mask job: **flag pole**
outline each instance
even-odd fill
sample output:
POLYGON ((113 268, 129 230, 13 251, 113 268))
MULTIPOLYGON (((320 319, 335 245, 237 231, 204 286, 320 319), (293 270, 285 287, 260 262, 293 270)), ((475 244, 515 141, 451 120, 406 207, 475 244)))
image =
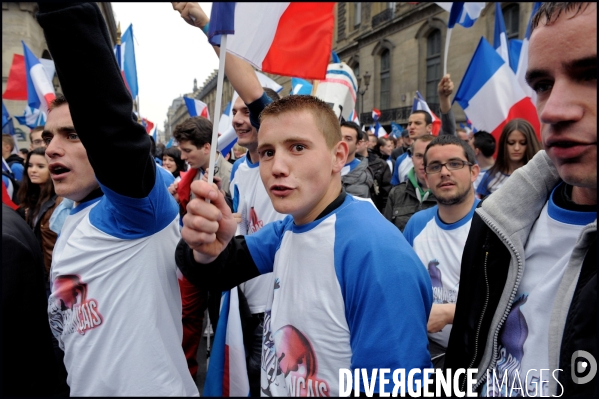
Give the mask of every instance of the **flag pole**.
POLYGON ((445 49, 444 62, 443 75, 444 77, 447 73, 447 66, 448 52, 451 35, 453 29, 452 28, 448 28, 450 29, 447 29, 446 38, 445 49))
MULTIPOLYGON (((208 174, 208 182, 210 185, 213 181, 214 175, 214 167, 216 160, 216 151, 218 143, 218 126, 220 121, 223 83, 225 66, 226 54, 227 35, 223 34, 221 37, 219 64, 219 70, 217 80, 217 86, 215 106, 213 127, 213 131, 210 155, 208 174)), ((205 201, 209 202, 210 201, 207 197, 205 201)))

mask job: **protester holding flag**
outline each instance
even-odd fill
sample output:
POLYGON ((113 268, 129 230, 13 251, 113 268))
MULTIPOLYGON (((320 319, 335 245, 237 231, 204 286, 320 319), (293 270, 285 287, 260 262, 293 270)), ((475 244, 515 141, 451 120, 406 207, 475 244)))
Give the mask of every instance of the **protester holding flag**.
POLYGON ((533 126, 527 121, 523 119, 513 119, 506 124, 499 139, 498 146, 497 158, 493 166, 487 171, 477 187, 477 196, 482 199, 494 192, 501 187, 512 173, 519 168, 527 164, 541 148, 540 144, 537 139, 533 126))
POLYGON ((73 200, 75 204, 64 224, 54 250, 51 272, 52 290, 47 307, 51 328, 65 354, 64 359, 71 396, 198 396, 198 390, 188 371, 182 347, 181 301, 172 251, 180 239, 178 210, 150 153, 150 143, 146 130, 132 118, 132 99, 121 77, 112 49, 111 40, 99 6, 95 3, 39 3, 37 18, 43 30, 65 96, 53 101, 42 137, 47 143, 46 154, 57 194, 73 200), (128 178, 122 179, 122 170, 127 170, 128 178))

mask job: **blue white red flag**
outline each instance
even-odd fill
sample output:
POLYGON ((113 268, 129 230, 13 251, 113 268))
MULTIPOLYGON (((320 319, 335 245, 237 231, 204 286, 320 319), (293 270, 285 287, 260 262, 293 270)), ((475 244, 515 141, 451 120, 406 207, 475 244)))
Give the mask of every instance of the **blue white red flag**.
POLYGON ((309 81, 299 78, 294 77, 291 79, 291 83, 292 89, 290 94, 295 95, 311 95, 313 86, 309 81))
POLYGON ((45 125, 46 121, 45 115, 38 109, 33 108, 29 106, 26 106, 24 112, 24 116, 15 116, 15 117, 21 125, 24 125, 32 129, 38 126, 45 125))
POLYGON ((132 23, 122 36, 120 48, 114 50, 117 57, 117 62, 119 65, 123 79, 134 100, 138 94, 138 86, 136 62, 134 47, 133 31, 132 30, 132 23))
POLYGON ((359 127, 360 123, 358 114, 355 109, 354 109, 350 115, 349 120, 350 121, 355 123, 358 124, 359 127))
POLYGON ((229 102, 223 112, 219 121, 219 126, 218 130, 219 134, 217 146, 217 150, 225 156, 230 152, 237 141, 237 136, 235 131, 232 125, 232 121, 229 117, 231 110, 231 102, 229 102))
POLYGON ((210 119, 207 104, 197 99, 187 97, 183 97, 189 113, 191 117, 201 116, 207 119, 210 119))
POLYGON ((509 52, 507 34, 501 6, 499 2, 495 2, 495 13, 494 36, 494 42, 493 46, 497 52, 502 58, 505 62, 509 64, 509 52))
POLYGON ((351 68, 346 63, 332 63, 328 65, 325 79, 316 82, 315 85, 314 95, 331 106, 337 117, 341 119, 349 120, 351 112, 355 109, 357 90, 357 80, 351 68))
POLYGON ((216 331, 203 393, 204 396, 247 397, 250 393, 247 375, 245 352, 239 307, 239 302, 237 288, 222 293, 221 309, 216 331))
POLYGON ((441 120, 437 115, 433 113, 425 100, 419 92, 418 90, 414 98, 412 112, 419 110, 422 110, 427 112, 431 115, 433 127, 432 128, 432 133, 435 137, 438 135, 441 127, 441 120))
POLYGON ((22 42, 24 53, 25 65, 27 80, 28 105, 32 108, 39 109, 42 113, 47 114, 48 106, 56 97, 53 85, 46 72, 43 66, 23 41, 22 42))
POLYGON ((531 31, 531 22, 534 15, 538 10, 542 2, 535 2, 532 11, 528 24, 525 36, 522 42, 521 50, 519 55, 518 62, 516 70, 516 74, 517 80, 523 90, 527 96, 531 98, 532 103, 536 105, 536 101, 537 97, 535 92, 530 88, 526 82, 525 77, 526 71, 528 67, 528 53, 529 43, 531 31))
POLYGON ((147 133, 151 135, 155 125, 154 123, 150 121, 146 118, 142 118, 141 121, 141 123, 144 127, 147 133))
POLYGON ((454 98, 463 108, 468 118, 477 129, 490 132, 498 141, 504 125, 509 121, 515 118, 524 118, 532 124, 539 138, 540 126, 535 106, 518 84, 514 73, 506 62, 499 56, 491 45, 482 37, 454 98))
POLYGON ((381 113, 381 111, 375 108, 373 108, 372 113, 372 118, 376 123, 380 117, 381 113))
POLYGON ((334 25, 334 3, 306 3, 300 2, 278 3, 220 3, 214 2, 212 8, 210 25, 208 35, 211 44, 220 45, 221 34, 228 34, 227 51, 247 61, 260 70, 279 75, 300 77, 306 79, 324 79, 331 55, 334 25))

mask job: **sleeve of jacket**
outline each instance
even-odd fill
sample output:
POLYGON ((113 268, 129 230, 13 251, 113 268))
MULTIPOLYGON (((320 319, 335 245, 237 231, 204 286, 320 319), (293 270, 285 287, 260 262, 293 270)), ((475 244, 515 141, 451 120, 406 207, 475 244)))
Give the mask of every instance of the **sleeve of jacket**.
POLYGON ((229 244, 216 260, 209 264, 201 264, 196 262, 193 257, 193 251, 184 240, 180 240, 175 253, 175 259, 178 267, 182 274, 193 284, 202 290, 221 291, 228 290, 240 284, 261 274, 252 258, 246 243, 244 236, 236 236, 229 244))
POLYGON ((456 126, 455 117, 452 108, 445 114, 441 112, 441 123, 442 121, 440 135, 446 135, 444 134, 452 135, 456 136, 456 126))
MULTIPOLYGON (((381 174, 380 179, 380 189, 379 198, 380 196, 381 209, 385 209, 392 186, 391 182, 392 174, 391 170, 385 165, 381 174)), ((395 163, 394 165, 393 165, 395 170, 395 163)))
POLYGON ((44 32, 48 47, 56 66, 56 70, 64 95, 68 102, 74 126, 87 152, 88 157, 99 182, 119 194, 134 198, 142 198, 148 195, 154 186, 156 167, 150 153, 150 142, 144 128, 134 120, 132 98, 121 76, 105 21, 97 3, 43 3, 39 4, 38 20, 44 32), (128 179, 122 177, 123 169, 127 171, 128 179))

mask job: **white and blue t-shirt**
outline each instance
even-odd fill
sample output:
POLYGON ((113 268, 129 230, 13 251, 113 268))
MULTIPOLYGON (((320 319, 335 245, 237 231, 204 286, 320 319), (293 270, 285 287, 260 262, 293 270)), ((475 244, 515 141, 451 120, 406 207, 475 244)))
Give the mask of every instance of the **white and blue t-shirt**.
MULTIPOLYGON (((373 368, 420 369, 431 367, 426 328, 432 300, 430 280, 419 259, 395 226, 387 221, 372 204, 347 195, 340 206, 322 218, 301 226, 295 225, 291 216, 267 225, 256 234, 246 237, 247 246, 255 264, 261 273, 272 273, 274 278, 269 297, 264 327, 261 387, 264 396, 339 396, 339 368, 366 368, 370 376, 373 368)), ((375 381, 375 392, 378 392, 379 382, 375 381)), ((392 381, 385 391, 392 391, 392 381)))
POLYGON ((341 176, 343 176, 347 174, 357 167, 361 161, 359 159, 355 158, 352 161, 344 165, 344 166, 341 171, 341 176))
POLYGON ((138 199, 120 195, 102 185, 104 196, 79 204, 66 219, 54 249, 51 271, 52 292, 49 298, 48 311, 51 330, 65 352, 64 363, 69 374, 67 381, 72 396, 198 396, 198 390, 189 372, 182 346, 182 303, 177 279, 174 252, 180 239, 178 206, 167 190, 162 173, 157 171, 154 187, 147 197, 138 199))
POLYGON ((487 391, 487 383, 483 389, 482 396, 509 396, 510 392, 519 396, 549 396, 549 380, 558 376, 549 367, 549 325, 557 291, 573 250, 584 227, 596 220, 596 212, 580 212, 563 209, 555 204, 554 198, 556 187, 541 212, 532 229, 525 247, 525 268, 511 310, 499 334, 499 358, 496 369, 497 384, 487 391), (506 372, 507 384, 503 377, 506 372))
MULTIPOLYGON (((232 169, 231 176, 230 190, 233 202, 233 211, 241 213, 242 219, 237 228, 236 235, 251 235, 258 231, 265 225, 274 221, 283 219, 286 215, 276 212, 261 179, 259 169, 259 162, 251 163, 247 155, 235 162, 232 169)), ((272 275, 263 275, 240 284, 241 289, 246 297, 251 314, 265 313, 268 295, 272 287, 272 275)))
POLYGON ((408 175, 409 171, 413 168, 413 161, 410 153, 411 152, 407 151, 399 157, 396 160, 391 182, 392 186, 398 185, 408 180, 408 175))
MULTIPOLYGON (((409 220, 403 233, 406 239, 412 246, 430 275, 433 293, 433 304, 457 303, 457 299, 460 277, 462 255, 468 235, 473 215, 480 200, 475 199, 472 207, 468 214, 455 223, 447 224, 440 219, 438 213, 438 205, 428 209, 417 212, 409 220)), ((451 330, 452 325, 448 324, 439 332, 428 334, 430 339, 446 348, 451 330)))

